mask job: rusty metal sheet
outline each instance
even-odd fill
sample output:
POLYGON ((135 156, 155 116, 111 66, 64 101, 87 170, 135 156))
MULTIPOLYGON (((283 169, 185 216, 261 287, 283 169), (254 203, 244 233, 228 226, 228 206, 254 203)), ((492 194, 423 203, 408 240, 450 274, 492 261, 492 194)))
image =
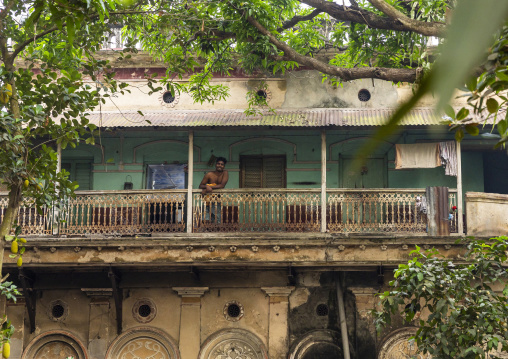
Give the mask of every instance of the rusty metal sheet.
MULTIPOLYGON (((243 110, 178 110, 156 111, 143 111, 144 116, 135 111, 113 112, 94 112, 89 115, 90 122, 101 127, 149 127, 153 126, 168 127, 235 126, 267 126, 290 127, 318 127, 335 126, 339 127, 352 126, 379 126, 385 123, 393 113, 395 109, 375 109, 341 108, 339 109, 281 109, 273 113, 266 111, 260 115, 252 116, 247 116, 243 110)), ((412 126, 431 126, 440 125, 443 120, 443 115, 437 115, 432 108, 418 108, 411 111, 403 120, 401 125, 412 126)))

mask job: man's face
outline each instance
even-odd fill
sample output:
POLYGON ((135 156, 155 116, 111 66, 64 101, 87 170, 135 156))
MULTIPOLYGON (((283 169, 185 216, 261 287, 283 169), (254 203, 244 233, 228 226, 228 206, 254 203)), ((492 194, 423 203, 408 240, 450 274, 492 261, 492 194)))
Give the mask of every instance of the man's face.
POLYGON ((224 162, 222 161, 217 161, 216 164, 216 171, 221 172, 224 170, 225 166, 224 162))

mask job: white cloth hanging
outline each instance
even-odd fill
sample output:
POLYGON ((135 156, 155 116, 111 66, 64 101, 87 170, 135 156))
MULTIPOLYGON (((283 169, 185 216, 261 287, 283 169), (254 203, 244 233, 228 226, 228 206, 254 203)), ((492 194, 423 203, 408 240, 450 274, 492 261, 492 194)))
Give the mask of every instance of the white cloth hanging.
POLYGON ((416 144, 396 144, 395 147, 396 152, 395 159, 395 169, 420 168, 432 168, 441 166, 440 152, 438 143, 420 143, 416 144))

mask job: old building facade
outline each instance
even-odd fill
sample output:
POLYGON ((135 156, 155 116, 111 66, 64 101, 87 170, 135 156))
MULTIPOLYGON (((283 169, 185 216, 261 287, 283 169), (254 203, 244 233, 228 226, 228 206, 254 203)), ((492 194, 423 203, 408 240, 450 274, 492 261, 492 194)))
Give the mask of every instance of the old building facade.
POLYGON ((335 89, 313 71, 293 71, 283 78, 244 76, 214 79, 230 88, 231 97, 213 104, 195 105, 190 97, 163 92, 148 97, 142 75, 148 72, 164 73, 162 66, 141 56, 118 67, 118 77, 132 85, 132 94, 115 99, 89 118, 103 130, 95 145, 83 145, 61 151, 61 164, 81 186, 76 196, 38 216, 27 204, 18 215, 28 242, 21 271, 5 253, 4 268, 24 291, 18 303, 2 303, 17 329, 12 341, 12 358, 147 359, 215 359, 408 358, 413 352, 407 341, 414 328, 399 323, 377 334, 370 313, 376 302, 375 294, 388 284, 392 268, 407 260, 415 245, 438 248, 449 259, 461 254, 456 238, 465 235, 489 236, 508 233, 507 154, 493 151, 491 140, 471 137, 456 145, 431 108, 432 98, 426 100, 405 119, 399 133, 387 139, 358 167, 354 156, 398 104, 411 95, 411 87, 374 80, 356 81, 335 89), (439 144, 443 142, 454 143, 458 174, 447 175, 443 166, 415 166, 396 169, 397 145, 439 144), (229 180, 226 188, 204 197, 198 187, 204 174, 213 169, 216 157, 226 157, 229 180), (261 114, 246 117, 247 93, 261 91, 276 114, 260 109, 261 114), (431 221, 432 208, 423 209, 428 187, 440 187, 441 220, 431 221))

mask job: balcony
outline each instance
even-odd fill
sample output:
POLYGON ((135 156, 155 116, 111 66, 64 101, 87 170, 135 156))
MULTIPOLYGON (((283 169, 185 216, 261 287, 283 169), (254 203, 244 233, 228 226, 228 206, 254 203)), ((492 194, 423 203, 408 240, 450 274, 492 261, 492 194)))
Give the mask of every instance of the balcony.
MULTIPOLYGON (((259 232, 280 233, 315 233, 326 232, 339 235, 356 233, 418 235, 427 235, 427 218, 420 204, 425 195, 425 189, 328 189, 324 199, 320 189, 225 189, 203 196, 199 189, 192 192, 192 206, 188 206, 187 199, 189 193, 185 190, 76 191, 76 196, 50 208, 44 208, 42 213, 37 213, 30 200, 26 199, 18 214, 18 223, 22 226, 22 235, 51 236, 130 236, 139 235, 166 236, 172 233, 255 233, 259 232), (326 211, 322 216, 322 203, 325 203, 326 211)), ((448 208, 457 205, 457 191, 449 189, 448 208)), ((0 217, 2 220, 7 204, 5 192, 0 199, 0 217)), ((458 220, 456 212, 450 222, 450 231, 457 234, 458 220)))

